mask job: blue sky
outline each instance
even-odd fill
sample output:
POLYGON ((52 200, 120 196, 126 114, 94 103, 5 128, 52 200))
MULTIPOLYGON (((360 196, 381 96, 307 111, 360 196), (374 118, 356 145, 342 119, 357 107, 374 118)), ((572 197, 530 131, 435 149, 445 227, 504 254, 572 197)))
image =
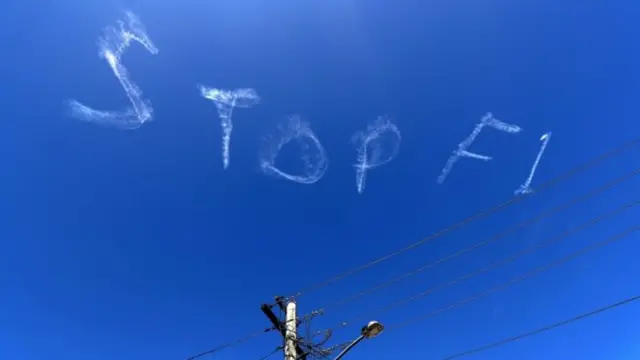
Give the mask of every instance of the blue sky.
MULTIPOLYGON (((379 1, 174 1, 61 1, 52 3, 30 0, 2 4, 2 92, 0 157, 3 167, 0 215, 0 359, 181 359, 269 325, 258 307, 276 295, 286 295, 398 249, 508 199, 527 176, 540 146, 539 137, 550 130, 554 133, 533 181, 533 187, 636 137, 640 52, 638 45, 640 6, 631 1, 379 1), (160 52, 153 57, 136 43, 123 55, 123 63, 154 108, 154 120, 134 131, 110 129, 70 118, 64 104, 72 97, 99 109, 125 109, 127 98, 95 45, 103 27, 114 23, 127 8, 140 17, 160 52), (262 142, 291 113, 306 118, 328 154, 329 167, 322 180, 309 186, 262 175, 257 159, 262 142), (384 113, 393 118, 403 137, 396 160, 369 173, 364 194, 355 191, 353 134, 384 113), (222 170, 220 145, 221 131, 214 104, 200 96, 197 84, 227 89, 253 87, 262 95, 261 105, 235 111, 230 167, 222 170), (473 151, 495 157, 490 163, 461 158, 441 186, 435 181, 454 147, 468 136, 487 110, 503 121, 523 127, 523 132, 513 135, 486 128, 471 147, 473 151)), ((546 325, 637 294, 637 233, 494 294, 408 327, 393 329, 393 325, 482 291, 638 224, 637 207, 496 270, 385 313, 366 312, 456 278, 637 199, 638 180, 636 176, 603 193, 504 238, 313 320, 316 331, 360 313, 389 325, 385 334, 356 348, 348 359, 439 358, 546 325)), ((639 163, 639 148, 634 148, 495 214, 297 300, 302 314, 448 255, 635 170, 639 163)), ((629 305, 567 327, 479 354, 473 359, 637 359, 638 305, 629 305)), ((275 332, 217 354, 210 359, 258 359, 280 344, 275 332)), ((335 331, 333 343, 345 342, 357 336, 358 326, 335 331)))

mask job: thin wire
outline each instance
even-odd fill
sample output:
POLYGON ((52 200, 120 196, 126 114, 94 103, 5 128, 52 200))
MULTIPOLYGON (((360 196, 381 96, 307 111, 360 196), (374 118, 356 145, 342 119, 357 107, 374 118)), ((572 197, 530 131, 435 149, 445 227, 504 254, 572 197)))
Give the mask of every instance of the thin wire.
POLYGON ((276 349, 267 355, 259 359, 261 360, 265 360, 274 355, 282 349, 281 347, 277 347, 276 349))
MULTIPOLYGON (((273 328, 269 328, 253 332, 248 334, 243 337, 237 339, 218 346, 209 350, 203 352, 192 356, 187 358, 186 360, 192 360, 211 354, 232 346, 238 345, 245 342, 264 334, 273 331, 277 329, 273 328)), ((285 324, 290 321, 284 321, 281 323, 285 324)), ((282 310, 280 310, 280 317, 282 317, 282 310)), ((283 338, 283 347, 285 342, 283 338)))
POLYGON ((602 161, 625 151, 640 143, 640 138, 637 138, 598 156, 583 164, 573 168, 557 177, 541 184, 535 191, 518 195, 505 202, 471 216, 455 224, 428 236, 394 252, 390 253, 370 262, 302 289, 290 298, 296 298, 313 291, 317 290, 342 279, 360 272, 378 264, 415 248, 429 241, 436 239, 473 221, 484 218, 500 210, 516 203, 526 197, 534 194, 551 187, 564 180, 597 164, 602 161))
POLYGON ((245 336, 216 347, 212 349, 206 351, 187 358, 187 360, 192 360, 217 352, 226 348, 240 344, 259 336, 265 333, 270 331, 272 329, 265 329, 265 330, 253 332, 245 336))
MULTIPOLYGON (((402 299, 384 307, 374 310, 375 313, 384 312, 401 305, 441 290, 447 287, 481 274, 491 269, 514 260, 519 257, 529 252, 558 241, 567 237, 571 234, 593 225, 607 217, 618 213, 630 207, 638 204, 637 201, 623 206, 610 213, 604 214, 586 223, 569 230, 562 234, 523 251, 515 255, 501 260, 475 272, 463 276, 448 283, 443 284, 427 290, 419 294, 402 299)), ((618 178, 600 187, 586 195, 574 199, 532 219, 538 219, 548 216, 562 208, 568 207, 595 195, 611 187, 640 173, 640 168, 628 174, 618 178)), ((489 243, 500 237, 512 232, 517 228, 533 222, 534 220, 530 219, 490 239, 459 251, 450 256, 409 273, 407 274, 414 274, 424 270, 428 266, 432 266, 471 250, 489 243)), ((254 333, 246 337, 189 358, 191 360, 223 349, 230 346, 244 342, 267 331, 266 330, 254 333)), ((346 327, 356 320, 363 318, 363 314, 340 323, 337 327, 346 327)), ((388 282, 389 284, 410 275, 406 274, 388 282)), ((381 284, 371 289, 376 289, 380 288, 385 284, 381 284)))
POLYGON ((569 319, 546 326, 532 331, 498 341, 487 345, 446 357, 442 360, 450 360, 477 353, 513 342, 551 330, 601 313, 621 306, 629 304, 640 299, 640 294, 623 300, 577 316, 569 319))
POLYGON ((329 359, 330 354, 326 354, 321 350, 319 350, 312 346, 309 347, 311 353, 318 357, 324 358, 325 359, 329 359))
MULTIPOLYGON (((487 217, 491 214, 518 202, 523 198, 539 192, 552 186, 576 174, 588 169, 609 158, 617 155, 635 146, 640 142, 640 138, 636 138, 618 147, 599 155, 583 164, 571 169, 557 177, 542 184, 536 191, 519 195, 503 203, 465 219, 458 223, 394 252, 370 262, 311 286, 304 288, 296 293, 297 297, 326 286, 332 283, 359 272, 414 248, 422 244, 442 236, 473 221, 487 217)), ((250 333, 245 336, 216 347, 212 349, 187 358, 187 360, 192 360, 224 349, 247 341, 272 330, 272 328, 250 333)))
POLYGON ((329 356, 338 349, 343 349, 351 343, 350 341, 345 343, 334 345, 329 348, 323 349, 312 349, 312 353, 313 352, 318 356, 329 360, 329 356))
POLYGON ((431 312, 408 319, 400 323, 394 324, 387 326, 387 330, 401 328, 419 321, 432 317, 445 311, 452 309, 481 298, 502 289, 507 288, 517 283, 540 273, 551 268, 583 255, 590 251, 614 242, 636 231, 640 230, 640 225, 637 225, 625 231, 599 242, 587 246, 577 251, 554 261, 547 263, 509 281, 497 285, 489 289, 459 301, 455 302, 431 312))
POLYGON ((640 200, 628 203, 616 209, 600 215, 599 216, 572 228, 560 234, 544 240, 533 246, 522 250, 510 256, 502 258, 478 270, 469 273, 451 281, 436 286, 426 290, 418 294, 403 298, 390 304, 357 316, 341 322, 337 327, 345 327, 356 321, 359 321, 374 314, 385 312, 397 307, 431 294, 438 292, 448 287, 482 274, 500 266, 507 264, 527 254, 532 253, 542 248, 559 242, 576 233, 586 229, 606 219, 619 214, 624 211, 636 206, 640 205, 640 200))
MULTIPOLYGON (((282 324, 283 328, 288 322, 289 321, 284 321, 282 320, 283 318, 286 319, 286 315, 284 310, 283 312, 283 308, 278 304, 279 311, 279 315, 278 320, 280 324, 282 324)), ((287 344, 287 341, 286 336, 281 336, 282 342, 282 348, 285 349, 287 344)))
POLYGON ((617 185, 622 182, 630 179, 640 173, 640 167, 630 173, 617 178, 585 195, 579 196, 549 210, 526 220, 504 231, 485 240, 462 249, 450 255, 427 264, 421 267, 379 284, 333 302, 323 309, 328 309, 338 307, 355 300, 363 296, 384 288, 417 274, 423 271, 442 264, 459 256, 482 247, 513 233, 518 230, 553 215, 558 212, 569 208, 579 203, 595 196, 617 185))
POLYGON ((306 337, 312 340, 311 329, 311 324, 313 319, 311 317, 309 320, 305 322, 306 337))

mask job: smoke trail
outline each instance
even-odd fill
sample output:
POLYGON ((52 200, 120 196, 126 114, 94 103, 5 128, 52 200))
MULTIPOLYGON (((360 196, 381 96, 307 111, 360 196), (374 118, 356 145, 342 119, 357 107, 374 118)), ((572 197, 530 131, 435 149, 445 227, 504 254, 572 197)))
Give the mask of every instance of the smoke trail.
POLYGON ((551 131, 541 136, 540 141, 542 141, 541 149, 540 149, 538 154, 531 169, 528 177, 524 183, 517 189, 514 192, 515 195, 524 194, 532 192, 530 185, 537 169, 539 163, 546 148, 551 136, 551 131))
POLYGON ((218 114, 220 119, 223 132, 222 145, 222 151, 223 165, 224 169, 228 168, 230 156, 230 143, 233 126, 232 119, 232 114, 235 107, 242 108, 249 108, 259 103, 260 98, 255 90, 250 88, 244 88, 232 90, 225 90, 207 87, 198 85, 202 96, 214 102, 217 108, 218 114))
POLYGON ((132 107, 122 111, 116 111, 96 110, 74 99, 69 100, 70 115, 76 118, 101 125, 122 129, 137 129, 152 118, 152 108, 150 102, 142 98, 142 92, 134 83, 130 81, 127 69, 121 63, 121 58, 124 52, 134 40, 143 46, 153 55, 157 54, 158 50, 146 33, 145 27, 133 13, 125 12, 126 21, 117 21, 117 27, 107 27, 98 42, 100 50, 99 55, 107 61, 114 74, 122 86, 131 103, 132 107))
POLYGON ((295 115, 290 117, 288 123, 280 127, 281 133, 279 138, 271 138, 266 147, 260 155, 260 167, 265 174, 283 178, 295 182, 303 184, 313 184, 322 178, 328 167, 328 161, 326 153, 320 142, 311 129, 308 123, 301 120, 299 116, 295 115), (294 140, 302 149, 302 154, 301 158, 304 163, 304 168, 301 175, 295 175, 284 172, 277 168, 275 163, 279 153, 284 146, 294 140))
POLYGON ((356 170, 356 186, 359 193, 364 191, 367 170, 387 164, 395 158, 399 150, 401 139, 400 133, 396 125, 392 123, 390 119, 385 116, 381 116, 374 122, 369 125, 365 131, 357 132, 352 139, 357 147, 357 159, 354 167, 356 170), (387 145, 388 149, 388 154, 383 157, 383 141, 386 133, 386 139, 391 141, 391 145, 387 145))
POLYGON ((442 171, 437 180, 439 184, 443 183, 453 167, 460 157, 466 157, 486 161, 490 161, 492 157, 484 155, 473 153, 467 150, 485 126, 490 126, 497 130, 513 134, 521 132, 522 130, 519 126, 505 123, 494 118, 492 113, 488 112, 476 126, 473 131, 465 140, 461 142, 447 161, 442 171))

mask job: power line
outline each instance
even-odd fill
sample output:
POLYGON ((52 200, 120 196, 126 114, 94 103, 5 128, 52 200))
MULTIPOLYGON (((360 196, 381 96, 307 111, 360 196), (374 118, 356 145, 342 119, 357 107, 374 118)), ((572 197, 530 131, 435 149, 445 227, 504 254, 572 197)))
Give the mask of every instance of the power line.
POLYGON ((458 358, 481 352, 486 350, 504 345, 513 342, 548 331, 601 313, 621 306, 629 304, 640 299, 640 294, 623 300, 577 316, 563 321, 559 322, 525 333, 498 341, 487 345, 446 357, 442 360, 449 360, 458 358))
POLYGON ((436 239, 473 221, 481 219, 518 202, 525 197, 529 196, 551 187, 564 180, 597 164, 602 161, 625 151, 640 143, 640 137, 633 140, 600 155, 583 164, 573 168, 557 177, 541 184, 538 188, 532 192, 518 195, 505 202, 471 216, 455 224, 428 236, 394 252, 390 253, 370 262, 310 286, 303 288, 292 296, 297 298, 307 293, 317 290, 342 279, 355 274, 401 254, 411 250, 429 241, 436 239))
POLYGON ((630 173, 617 178, 602 186, 586 194, 574 198, 562 204, 526 220, 504 231, 485 240, 462 249, 450 255, 432 262, 387 281, 366 289, 354 294, 333 302, 323 308, 323 310, 338 307, 355 300, 363 296, 374 292, 429 269, 442 264, 459 256, 482 247, 513 233, 518 230, 548 217, 588 199, 593 197, 617 185, 622 182, 630 179, 640 173, 640 167, 630 173))
POLYGON ((261 360, 265 360, 274 355, 283 349, 283 347, 279 346, 270 353, 263 357, 259 359, 261 360))
MULTIPOLYGON (((563 264, 569 261, 601 247, 610 244, 627 236, 636 231, 640 231, 640 225, 636 225, 622 232, 601 241, 591 244, 554 261, 547 263, 524 274, 460 301, 455 302, 426 314, 406 320, 404 322, 387 326, 387 331, 391 329, 397 329, 425 319, 484 297, 499 290, 506 288, 556 266, 563 264)), ((449 360, 469 355, 538 334, 605 311, 640 299, 640 296, 635 296, 576 317, 523 334, 509 338, 478 348, 453 355, 446 358, 443 360, 449 360)), ((561 235, 554 238, 549 241, 557 241, 562 237, 596 223, 607 217, 614 215, 633 206, 640 204, 640 200, 627 204, 613 211, 598 217, 586 223, 566 232, 561 235)), ((319 351, 312 351, 313 354, 325 356, 319 351)), ((531 251, 539 246, 525 250, 531 251)))
POLYGON ((265 329, 265 330, 253 332, 245 336, 232 341, 226 343, 211 349, 195 355, 187 358, 187 360, 192 360, 217 352, 226 348, 240 344, 259 336, 267 332, 272 331, 272 329, 265 329))
MULTIPOLYGON (((637 138, 606 152, 578 166, 571 169, 557 177, 550 180, 544 183, 536 190, 530 193, 518 195, 503 203, 469 217, 456 224, 452 225, 410 245, 375 260, 311 286, 304 288, 296 293, 297 297, 315 290, 319 289, 337 281, 357 273, 417 247, 422 244, 440 237, 469 223, 486 217, 521 200, 525 197, 535 194, 556 184, 576 174, 586 170, 607 159, 617 155, 635 146, 640 142, 640 138, 637 138)), ((200 357, 220 351, 226 348, 240 344, 266 333, 274 330, 274 327, 262 330, 253 332, 239 338, 193 356, 187 358, 187 360, 193 360, 200 357)))
MULTIPOLYGON (((586 254, 591 251, 612 243, 625 237, 636 231, 640 231, 640 224, 635 226, 601 241, 586 246, 565 256, 542 265, 524 274, 501 283, 492 287, 487 290, 477 293, 471 296, 444 306, 428 313, 410 318, 402 322, 385 326, 387 331, 402 328, 412 324, 432 317, 444 312, 474 301, 498 291, 509 287, 549 269, 565 263, 576 258, 586 254)), ((640 199, 622 206, 618 208, 571 229, 557 236, 535 246, 524 250, 508 258, 504 258, 488 266, 473 273, 468 274, 450 282, 436 287, 419 294, 402 299, 392 304, 369 313, 382 312, 413 300, 484 272, 502 263, 510 261, 529 252, 558 241, 577 231, 582 230, 599 222, 608 217, 610 217, 634 206, 640 205, 640 199)), ((473 350, 452 356, 445 359, 447 360, 484 350, 499 345, 491 344, 493 345, 473 350)), ((349 323, 344 322, 338 327, 346 327, 355 319, 351 319, 349 323)), ((519 339, 525 336, 519 336, 515 340, 519 339)))
MULTIPOLYGON (((447 287, 481 274, 499 266, 514 260, 526 254, 537 250, 542 247, 558 242, 572 234, 585 229, 609 217, 616 215, 625 210, 640 204, 640 199, 639 200, 626 204, 614 210, 601 215, 587 222, 570 229, 559 235, 541 242, 534 246, 523 250, 509 257, 501 259, 481 269, 444 284, 439 285, 434 288, 429 289, 419 294, 404 298, 384 307, 374 310, 374 312, 384 312, 401 305, 443 289, 447 287)), ((636 227, 612 237, 606 240, 583 248, 560 259, 546 264, 507 282, 499 284, 488 290, 465 299, 448 305, 420 317, 422 319, 434 316, 440 313, 478 299, 533 276, 540 272, 561 264, 586 253, 596 248, 618 240, 634 231, 640 230, 640 225, 636 227)), ((262 334, 274 330, 270 328, 261 331, 257 331, 246 336, 204 352, 188 358, 187 360, 192 360, 224 349, 247 341, 262 334)), ((362 314, 356 318, 341 322, 337 327, 345 327, 351 324, 354 320, 362 318, 362 314)), ((394 327, 403 327, 409 324, 411 320, 394 327)))
POLYGON ((515 284, 551 268, 567 262, 605 245, 612 243, 636 231, 640 230, 640 224, 635 226, 604 240, 587 246, 579 250, 561 258, 538 267, 529 272, 503 283, 501 283, 484 291, 459 301, 450 304, 428 313, 411 318, 399 323, 386 326, 387 331, 404 327, 414 323, 437 315, 447 310, 453 309, 470 302, 477 300, 497 291, 507 288, 515 284))
POLYGON ((542 241, 531 247, 522 250, 512 255, 500 259, 482 268, 464 275, 448 282, 437 285, 422 292, 408 297, 403 298, 392 303, 341 322, 337 327, 345 327, 357 321, 361 321, 366 317, 370 317, 371 315, 388 311, 392 309, 423 297, 437 292, 456 284, 487 272, 493 269, 511 262, 523 256, 536 251, 544 247, 557 243, 578 232, 586 229, 606 219, 619 214, 624 211, 636 206, 640 205, 640 199, 629 203, 615 209, 574 227, 560 234, 542 241))

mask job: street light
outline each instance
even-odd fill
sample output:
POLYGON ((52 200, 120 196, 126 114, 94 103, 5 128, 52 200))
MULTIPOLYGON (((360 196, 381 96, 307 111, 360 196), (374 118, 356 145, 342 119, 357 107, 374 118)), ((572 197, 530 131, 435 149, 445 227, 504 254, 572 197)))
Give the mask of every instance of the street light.
POLYGON ((370 321, 367 325, 363 327, 361 331, 361 335, 367 338, 372 338, 377 336, 384 330, 384 326, 380 323, 376 321, 370 321))
POLYGON ((350 343, 334 360, 340 360, 348 352, 355 346, 364 339, 369 339, 373 338, 377 336, 384 330, 384 326, 380 323, 376 321, 371 321, 361 329, 361 335, 355 340, 350 343))

